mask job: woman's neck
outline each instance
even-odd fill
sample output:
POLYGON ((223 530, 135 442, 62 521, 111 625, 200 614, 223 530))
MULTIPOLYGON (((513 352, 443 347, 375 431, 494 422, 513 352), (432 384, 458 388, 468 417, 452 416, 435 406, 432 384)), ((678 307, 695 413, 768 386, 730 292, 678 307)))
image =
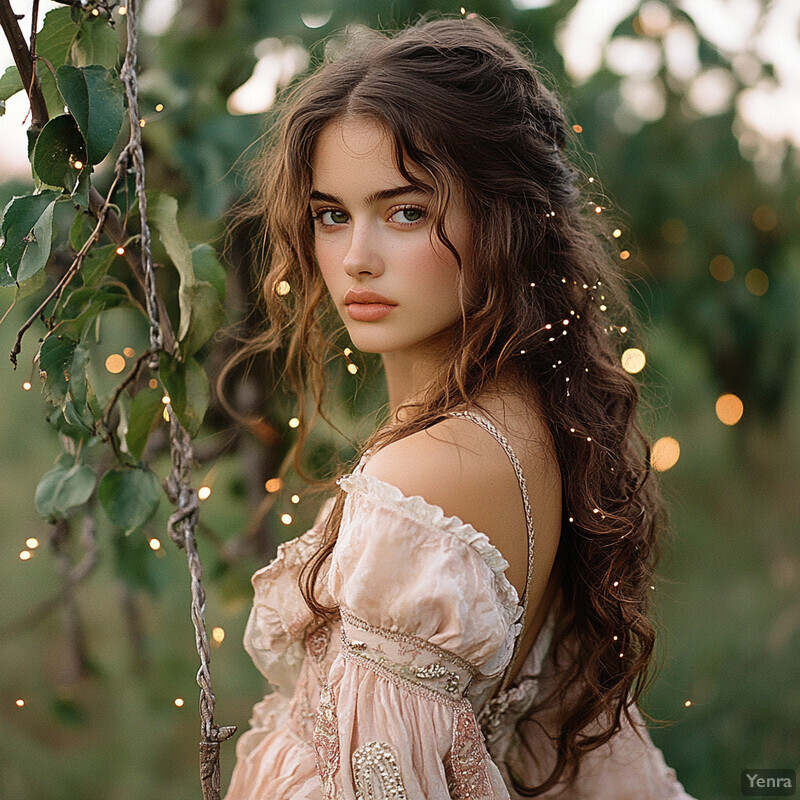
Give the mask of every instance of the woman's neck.
POLYGON ((387 384, 390 410, 393 419, 397 420, 396 416, 401 407, 418 399, 432 383, 438 370, 437 366, 433 360, 408 357, 404 354, 394 353, 387 353, 382 355, 387 384))

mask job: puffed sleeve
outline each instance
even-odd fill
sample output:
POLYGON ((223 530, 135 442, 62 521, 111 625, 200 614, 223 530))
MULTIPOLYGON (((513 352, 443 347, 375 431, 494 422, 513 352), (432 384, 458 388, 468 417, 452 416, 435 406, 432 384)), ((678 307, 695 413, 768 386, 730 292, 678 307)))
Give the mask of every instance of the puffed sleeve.
POLYGON ((357 474, 339 480, 348 495, 328 577, 328 590, 340 609, 342 621, 342 649, 332 665, 320 699, 315 734, 316 763, 326 798, 374 798, 444 800, 469 797, 479 800, 506 800, 509 796, 500 772, 487 753, 467 692, 473 681, 502 673, 510 657, 520 612, 515 591, 504 576, 507 563, 483 534, 418 497, 405 497, 398 489, 374 477, 357 474))
MULTIPOLYGON (((302 639, 314 617, 304 600, 300 591, 298 580, 301 569, 319 547, 325 523, 333 505, 334 498, 329 498, 323 505, 312 528, 300 536, 279 546, 275 559, 252 575, 254 599, 244 636, 244 646, 255 664, 273 688, 290 697, 304 656, 302 639)), ((330 602, 326 590, 323 586, 322 602, 330 602)))

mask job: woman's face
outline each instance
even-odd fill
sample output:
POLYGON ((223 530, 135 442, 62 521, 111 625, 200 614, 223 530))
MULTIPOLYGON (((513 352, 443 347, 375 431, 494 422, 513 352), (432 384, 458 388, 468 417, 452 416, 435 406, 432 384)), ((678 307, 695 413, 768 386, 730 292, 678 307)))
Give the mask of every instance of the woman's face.
MULTIPOLYGON (((383 127, 371 120, 352 118, 330 122, 319 135, 314 152, 311 202, 316 258, 321 274, 354 345, 364 352, 405 354, 423 358, 430 355, 438 336, 461 319, 457 263, 453 254, 432 234, 432 220, 428 213, 433 199, 429 193, 409 185, 393 164, 391 139, 383 127)), ((470 228, 466 215, 453 205, 446 210, 445 224, 447 235, 463 260, 468 252, 470 228)))

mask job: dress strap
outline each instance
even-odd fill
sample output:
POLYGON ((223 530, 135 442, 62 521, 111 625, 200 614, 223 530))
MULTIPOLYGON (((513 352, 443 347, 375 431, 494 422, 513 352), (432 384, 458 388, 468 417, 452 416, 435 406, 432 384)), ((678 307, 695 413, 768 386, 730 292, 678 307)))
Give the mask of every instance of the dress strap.
POLYGON ((484 416, 472 411, 451 412, 449 416, 466 418, 473 421, 494 437, 503 448, 511 463, 518 481, 522 497, 526 522, 528 545, 527 549, 528 559, 525 585, 520 602, 522 609, 521 617, 522 627, 516 637, 512 656, 508 664, 500 686, 500 690, 506 689, 510 676, 510 670, 516 658, 522 640, 530 585, 532 579, 534 558, 534 526, 527 485, 520 462, 510 443, 497 427, 484 416))

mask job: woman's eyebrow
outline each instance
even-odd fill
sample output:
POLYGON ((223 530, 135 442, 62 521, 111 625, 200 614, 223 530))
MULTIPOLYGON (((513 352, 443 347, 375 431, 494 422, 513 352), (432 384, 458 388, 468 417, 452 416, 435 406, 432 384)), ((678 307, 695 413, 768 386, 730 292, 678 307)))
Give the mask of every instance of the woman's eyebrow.
MULTIPOLYGON (((423 186, 410 184, 401 186, 379 190, 370 194, 366 198, 366 204, 370 205, 376 202, 393 199, 399 196, 412 193, 421 194, 432 194, 431 190, 423 186)), ((334 203, 342 205, 341 199, 333 195, 315 190, 311 192, 310 199, 315 200, 334 203)))

